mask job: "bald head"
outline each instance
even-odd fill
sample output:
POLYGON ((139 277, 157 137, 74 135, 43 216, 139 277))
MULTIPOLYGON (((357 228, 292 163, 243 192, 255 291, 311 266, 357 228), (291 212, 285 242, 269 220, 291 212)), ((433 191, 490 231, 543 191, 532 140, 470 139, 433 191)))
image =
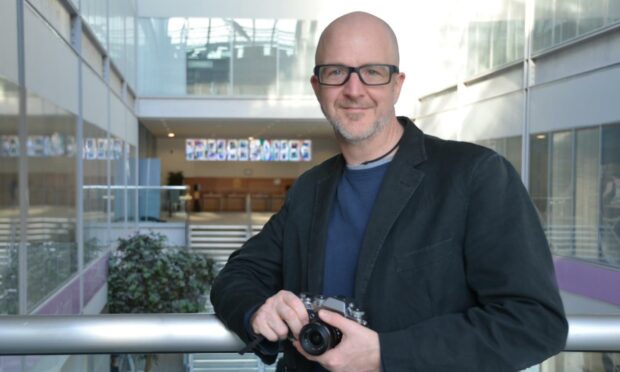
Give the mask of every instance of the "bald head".
POLYGON ((383 20, 371 14, 363 12, 352 12, 344 15, 331 22, 325 29, 321 35, 316 49, 315 60, 315 64, 336 63, 343 63, 340 61, 330 60, 333 51, 336 49, 342 50, 344 46, 350 51, 356 54, 371 48, 379 54, 383 54, 385 60, 369 61, 367 63, 387 63, 399 66, 399 54, 397 38, 391 27, 383 20))

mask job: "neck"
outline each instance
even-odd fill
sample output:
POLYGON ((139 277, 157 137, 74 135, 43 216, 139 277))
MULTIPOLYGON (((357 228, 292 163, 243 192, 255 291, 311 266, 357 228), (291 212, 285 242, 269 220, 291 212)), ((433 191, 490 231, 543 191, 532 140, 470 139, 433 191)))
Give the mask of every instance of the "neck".
POLYGON ((352 165, 368 164, 382 159, 394 153, 397 148, 404 129, 398 121, 395 116, 382 131, 369 139, 360 142, 352 143, 340 140, 340 147, 347 164, 352 165))

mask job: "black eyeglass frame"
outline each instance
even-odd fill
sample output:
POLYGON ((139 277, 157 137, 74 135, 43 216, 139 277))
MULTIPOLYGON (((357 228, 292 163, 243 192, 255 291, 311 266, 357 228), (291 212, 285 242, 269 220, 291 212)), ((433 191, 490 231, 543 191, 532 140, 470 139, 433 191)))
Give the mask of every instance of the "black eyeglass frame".
POLYGON ((354 67, 338 64, 324 64, 322 65, 316 65, 313 70, 314 75, 317 77, 317 80, 320 85, 331 86, 341 86, 347 83, 350 78, 352 73, 355 72, 357 73, 360 80, 364 85, 371 86, 380 86, 389 84, 391 81, 393 73, 399 73, 399 67, 395 65, 387 64, 368 64, 356 67, 354 67), (389 77, 387 82, 378 84, 370 84, 365 81, 360 72, 360 69, 364 68, 370 66, 380 66, 389 68, 389 77), (319 73, 320 69, 324 67, 341 67, 347 69, 347 76, 342 83, 338 84, 331 84, 322 82, 319 73))

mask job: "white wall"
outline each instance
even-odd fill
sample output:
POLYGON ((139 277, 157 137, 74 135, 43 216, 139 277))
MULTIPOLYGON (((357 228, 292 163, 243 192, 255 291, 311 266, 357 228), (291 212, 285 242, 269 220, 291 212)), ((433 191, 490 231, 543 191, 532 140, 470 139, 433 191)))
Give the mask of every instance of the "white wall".
POLYGON ((73 113, 78 113, 78 58, 66 42, 56 34, 50 31, 49 26, 29 7, 24 8, 25 27, 25 64, 26 86, 29 91, 47 99, 60 107, 73 113))
POLYGON ((108 90, 101 78, 94 73, 87 65, 83 63, 83 115, 85 120, 97 126, 102 129, 107 130, 107 117, 108 113, 107 106, 107 98, 108 90))
POLYGON ((522 135, 523 121, 524 96, 522 88, 522 68, 518 66, 507 70, 504 73, 490 76, 465 85, 461 84, 457 89, 425 98, 419 105, 420 114, 416 121, 422 130, 428 133, 442 138, 469 141, 475 141, 487 139, 517 136, 522 135))
POLYGON ((319 105, 314 97, 300 97, 293 99, 249 99, 219 98, 215 99, 183 98, 172 99, 162 98, 140 98, 138 106, 138 116, 142 118, 158 118, 167 117, 183 119, 210 118, 231 119, 246 118, 259 119, 263 118, 274 119, 324 119, 319 105))
POLYGON ((584 71, 588 71, 619 63, 620 61, 620 29, 616 31, 596 37, 576 45, 536 59, 535 64, 535 84, 541 84, 578 74, 584 71))
POLYGON ((461 140, 470 141, 517 136, 522 135, 523 121, 523 91, 517 91, 513 93, 475 103, 464 107, 459 138, 461 140))
POLYGON ((18 79, 17 42, 16 1, 0 1, 0 50, 2 54, 0 58, 0 76, 7 78, 16 84, 18 79))
POLYGON ((620 64, 616 67, 568 78, 533 88, 531 98, 531 122, 530 127, 533 132, 549 131, 579 127, 620 122, 620 98, 619 94, 620 80, 620 64))

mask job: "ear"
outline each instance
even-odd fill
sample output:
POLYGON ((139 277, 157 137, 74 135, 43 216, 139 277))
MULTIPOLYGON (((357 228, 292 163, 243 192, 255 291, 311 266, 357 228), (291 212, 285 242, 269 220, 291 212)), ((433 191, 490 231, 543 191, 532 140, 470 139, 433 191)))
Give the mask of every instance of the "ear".
POLYGON ((399 98, 401 91, 403 85, 406 77, 405 73, 401 72, 394 77, 394 83, 393 87, 394 91, 394 102, 392 103, 396 104, 399 98))
POLYGON ((319 87, 318 78, 315 76, 317 75, 312 75, 310 80, 314 93, 318 100, 319 98, 319 87))

